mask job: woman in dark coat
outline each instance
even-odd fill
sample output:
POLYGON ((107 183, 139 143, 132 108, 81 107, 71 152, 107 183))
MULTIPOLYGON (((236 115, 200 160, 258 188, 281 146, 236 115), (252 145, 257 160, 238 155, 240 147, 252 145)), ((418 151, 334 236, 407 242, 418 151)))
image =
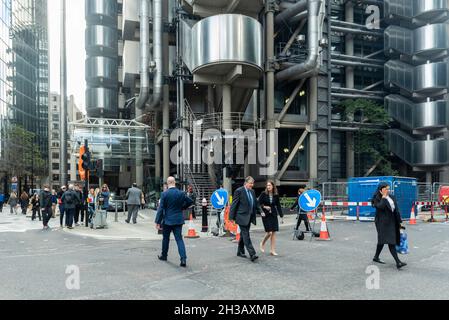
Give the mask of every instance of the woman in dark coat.
POLYGON ((397 268, 399 269, 407 265, 400 261, 395 246, 400 244, 400 230, 402 221, 397 202, 394 196, 390 195, 390 187, 388 183, 381 183, 372 199, 372 204, 376 209, 375 223, 378 234, 378 243, 376 253, 373 261, 382 264, 386 264, 380 258, 383 247, 387 244, 392 255, 396 262, 397 268))
POLYGON ((261 252, 265 253, 265 245, 267 241, 271 239, 271 256, 278 256, 275 249, 276 241, 276 234, 279 230, 279 226, 278 215, 283 219, 283 214, 279 196, 277 189, 273 181, 268 181, 266 186, 266 190, 261 194, 258 200, 263 212, 262 217, 263 222, 266 233, 267 233, 260 245, 261 252))

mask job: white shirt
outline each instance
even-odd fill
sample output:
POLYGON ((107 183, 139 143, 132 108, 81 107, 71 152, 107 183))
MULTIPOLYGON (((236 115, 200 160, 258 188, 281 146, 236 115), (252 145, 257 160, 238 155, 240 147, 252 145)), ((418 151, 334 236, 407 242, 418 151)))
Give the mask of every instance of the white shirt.
POLYGON ((391 209, 394 213, 395 210, 395 207, 394 202, 391 198, 391 197, 388 196, 386 199, 387 199, 390 205, 391 209))

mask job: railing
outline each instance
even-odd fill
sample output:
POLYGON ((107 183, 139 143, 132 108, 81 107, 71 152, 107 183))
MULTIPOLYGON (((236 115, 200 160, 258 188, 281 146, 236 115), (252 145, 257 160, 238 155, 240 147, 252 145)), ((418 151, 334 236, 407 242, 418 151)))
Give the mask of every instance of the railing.
POLYGON ((260 126, 259 121, 255 120, 244 120, 245 113, 233 112, 226 114, 222 113, 216 113, 208 114, 197 120, 202 120, 202 131, 209 129, 216 129, 220 131, 220 132, 224 132, 224 122, 227 122, 227 126, 233 130, 240 129, 244 130, 248 129, 252 129, 257 130, 260 126))

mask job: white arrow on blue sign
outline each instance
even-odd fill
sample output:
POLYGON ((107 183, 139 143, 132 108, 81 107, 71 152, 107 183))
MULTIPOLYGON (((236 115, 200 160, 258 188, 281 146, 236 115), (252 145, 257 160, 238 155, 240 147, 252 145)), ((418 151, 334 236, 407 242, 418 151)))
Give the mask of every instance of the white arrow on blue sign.
POLYGON ((317 209, 321 202, 321 194, 319 191, 315 190, 309 190, 305 192, 304 192, 299 199, 299 202, 300 206, 304 211, 309 212, 313 211, 317 209))
POLYGON ((211 199, 211 203, 214 208, 218 210, 222 209, 227 205, 229 196, 227 190, 223 189, 219 189, 212 194, 211 199))

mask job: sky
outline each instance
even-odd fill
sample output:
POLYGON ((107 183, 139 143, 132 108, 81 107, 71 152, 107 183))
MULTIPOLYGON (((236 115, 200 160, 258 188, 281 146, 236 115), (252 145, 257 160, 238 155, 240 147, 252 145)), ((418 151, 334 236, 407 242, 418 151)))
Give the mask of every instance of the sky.
MULTIPOLYGON (((84 0, 67 0, 67 77, 68 75, 67 83, 68 95, 74 95, 76 104, 81 110, 85 111, 85 48, 84 44, 85 30, 84 0)), ((61 0, 48 0, 48 5, 50 62, 50 88, 51 92, 60 92, 60 20, 61 0)))

